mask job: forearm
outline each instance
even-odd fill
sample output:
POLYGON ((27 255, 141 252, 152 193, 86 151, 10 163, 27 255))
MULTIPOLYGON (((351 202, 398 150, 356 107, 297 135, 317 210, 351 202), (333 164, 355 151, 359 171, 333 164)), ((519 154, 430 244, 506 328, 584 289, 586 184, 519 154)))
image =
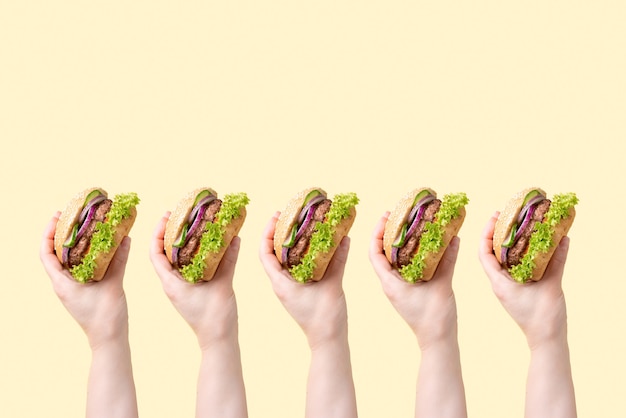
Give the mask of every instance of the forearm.
POLYGON ((561 336, 535 347, 531 351, 531 355, 527 381, 525 414, 526 418, 571 418, 577 416, 574 391, 566 332, 561 336))
POLYGON ((356 401, 347 332, 331 341, 313 347, 311 351, 311 360, 307 385, 306 412, 305 417, 310 418, 344 418, 357 417, 356 401))
POLYGON ((240 352, 237 333, 234 335, 209 345, 203 348, 197 392, 196 417, 243 418, 247 417, 247 407, 240 352))
POLYGON ((88 379, 87 400, 87 417, 91 418, 98 417, 117 417, 122 418, 138 416, 136 395, 132 369, 130 348, 127 334, 118 339, 106 342, 92 350, 92 360, 88 379))
POLYGON ((415 417, 428 417, 455 418, 467 416, 465 393, 463 383, 458 342, 456 332, 448 338, 441 340, 423 349, 417 382, 416 396, 415 417))

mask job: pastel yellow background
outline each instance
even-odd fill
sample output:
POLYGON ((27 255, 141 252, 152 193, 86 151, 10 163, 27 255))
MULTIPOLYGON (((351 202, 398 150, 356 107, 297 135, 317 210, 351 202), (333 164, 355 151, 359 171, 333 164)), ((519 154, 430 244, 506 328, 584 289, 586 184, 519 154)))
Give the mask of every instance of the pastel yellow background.
POLYGON ((465 191, 470 198, 454 283, 458 306, 461 355, 470 417, 522 417, 528 352, 523 336, 493 295, 476 256, 479 236, 486 221, 515 191, 530 185, 540 185, 550 194, 575 190, 580 199, 564 281, 569 317, 569 338, 579 417, 625 417, 626 368, 624 242, 624 142, 626 130, 626 5, 621 1, 435 2, 393 1, 350 2, 240 1, 226 2, 8 1, 0 2, 0 139, 2 285, 0 294, 0 417, 82 417, 90 354, 84 335, 56 298, 37 256, 45 223, 80 189, 97 184, 114 194, 135 190, 141 198, 125 282, 129 305, 132 354, 141 417, 193 417, 199 355, 193 334, 165 297, 147 256, 151 234, 160 217, 189 189, 206 184, 223 193, 246 191, 251 198, 235 280, 240 314, 240 339, 250 417, 302 417, 309 356, 304 336, 275 297, 256 255, 264 224, 298 189, 318 184, 331 194, 354 190, 361 198, 344 283, 349 308, 350 342, 360 417, 412 417, 416 374, 420 359, 415 339, 384 296, 366 255, 375 222, 409 189, 426 184, 441 193, 465 191))

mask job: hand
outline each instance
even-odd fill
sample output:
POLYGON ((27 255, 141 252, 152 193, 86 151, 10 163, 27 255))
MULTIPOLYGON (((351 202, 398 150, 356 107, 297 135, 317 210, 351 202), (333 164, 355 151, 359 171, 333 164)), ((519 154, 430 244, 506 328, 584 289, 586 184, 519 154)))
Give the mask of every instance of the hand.
POLYGON ((67 269, 63 268, 54 251, 54 234, 60 214, 57 212, 45 229, 40 249, 40 258, 44 267, 52 282, 53 289, 65 307, 82 328, 87 336, 91 347, 94 349, 108 342, 128 335, 128 315, 126 298, 123 288, 123 278, 130 248, 130 237, 124 237, 112 260, 104 277, 101 281, 82 284, 75 281, 67 269))
POLYGON ((458 237, 453 238, 445 252, 433 277, 430 281, 411 284, 402 279, 398 271, 391 266, 383 252, 383 238, 384 230, 389 214, 385 213, 376 226, 372 236, 369 252, 370 260, 381 282, 384 292, 401 317, 406 321, 417 337, 419 345, 422 350, 444 339, 456 338, 457 324, 457 316, 456 305, 452 287, 452 279, 459 246, 459 241, 458 237))
POLYGON ((569 237, 564 237, 559 244, 541 280, 522 284, 515 282, 510 276, 507 270, 500 265, 493 252, 493 236, 495 224, 499 215, 497 212, 489 221, 483 231, 480 244, 479 257, 481 263, 491 282, 493 291, 505 309, 518 324, 526 336, 529 345, 531 349, 545 342, 562 337, 566 332, 566 305, 561 285, 569 244, 569 237))
POLYGON ((288 270, 280 264, 274 253, 273 240, 275 226, 279 216, 278 212, 271 218, 264 231, 259 253, 260 259, 266 272, 270 279, 275 293, 285 308, 303 330, 312 349, 339 336, 347 336, 347 311, 345 297, 342 286, 342 280, 349 249, 349 238, 345 237, 339 245, 322 279, 318 282, 301 284, 293 280, 288 270))
POLYGON ((177 269, 171 265, 164 252, 164 237, 165 227, 169 217, 169 211, 160 221, 154 232, 150 249, 150 258, 156 272, 161 280, 164 291, 176 309, 191 327, 197 336, 201 349, 224 339, 237 336, 237 306, 232 283, 240 245, 239 236, 233 239, 220 264, 214 276, 210 281, 192 284, 184 280, 177 269))

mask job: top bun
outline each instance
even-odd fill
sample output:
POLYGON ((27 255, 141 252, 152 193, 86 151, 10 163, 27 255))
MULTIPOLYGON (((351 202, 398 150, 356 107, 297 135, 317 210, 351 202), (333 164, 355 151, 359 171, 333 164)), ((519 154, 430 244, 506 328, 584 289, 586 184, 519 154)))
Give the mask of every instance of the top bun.
POLYGON ((392 245, 400 233, 403 227, 408 221, 408 217, 414 205, 415 197, 420 193, 425 190, 429 191, 433 196, 437 197, 436 193, 432 188, 422 187, 414 190, 406 194, 397 204, 389 216, 385 228, 383 238, 383 249, 388 260, 391 264, 392 245))
POLYGON ((523 204, 527 194, 534 190, 539 191, 545 198, 546 192, 540 188, 536 187, 528 187, 515 194, 507 203, 505 207, 501 212, 495 226, 493 238, 493 244, 494 252, 498 262, 502 263, 501 257, 502 245, 507 238, 520 213, 523 208, 523 204))
POLYGON ((167 223, 164 238, 164 248, 168 259, 172 264, 172 247, 174 243, 180 235, 185 224, 193 208, 197 195, 202 191, 207 190, 216 197, 218 196, 216 191, 207 187, 201 187, 193 190, 188 193, 179 201, 175 210, 171 213, 167 223))
POLYGON ((66 207, 61 214, 57 223, 54 238, 54 246, 57 257, 62 264, 63 262, 62 258, 63 250, 63 245, 70 236, 74 226, 77 222, 85 204, 86 197, 93 191, 97 190, 106 197, 108 197, 107 192, 101 188, 93 187, 84 190, 75 195, 68 203, 66 207))
POLYGON ((281 254, 282 256, 282 245, 291 233, 293 227, 296 223, 304 204, 306 198, 309 193, 315 190, 320 191, 326 198, 327 194, 323 189, 317 187, 311 187, 301 191, 290 199, 285 210, 281 212, 275 227, 274 240, 274 251, 280 263, 282 263, 281 254))

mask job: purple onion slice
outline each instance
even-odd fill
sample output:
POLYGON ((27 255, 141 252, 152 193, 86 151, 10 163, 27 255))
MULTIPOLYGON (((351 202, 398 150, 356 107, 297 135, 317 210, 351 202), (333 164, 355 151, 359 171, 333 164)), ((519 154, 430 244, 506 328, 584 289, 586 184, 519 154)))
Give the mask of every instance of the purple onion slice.
POLYGON ((391 260, 392 265, 395 266, 397 265, 397 259, 399 248, 397 247, 392 247, 391 260))
POLYGON ((315 210, 315 206, 311 206, 308 211, 304 220, 300 226, 298 228, 294 242, 296 242, 300 239, 304 232, 308 227, 312 220, 314 216, 315 210))
POLYGON ((64 245, 62 252, 62 264, 64 265, 68 265, 69 261, 69 257, 70 247, 65 247, 64 245))
POLYGON ((195 219, 201 207, 207 205, 214 200, 217 199, 214 195, 209 195, 202 199, 198 203, 192 210, 189 215, 187 219, 188 223, 192 223, 195 219))
POLYGON ((172 247, 172 263, 175 267, 178 263, 178 257, 180 248, 176 247, 172 247))
POLYGON ((202 220, 206 211, 207 207, 208 206, 200 206, 200 208, 194 220, 187 233, 187 237, 191 236, 198 227, 202 220))
POLYGON ((92 207, 105 200, 107 200, 105 196, 101 194, 99 194, 88 202, 83 208, 79 217, 78 224, 81 225, 84 223, 88 213, 92 207))
POLYGON ((545 200, 545 196, 539 195, 538 195, 529 200, 525 206, 523 207, 518 216, 517 221, 518 224, 522 222, 525 218, 527 212, 530 208, 535 206, 542 201, 545 200))
POLYGON ((309 212, 309 209, 327 198, 323 195, 318 195, 314 197, 303 207, 303 208, 300 213, 297 222, 298 224, 302 224, 304 221, 309 212))
POLYGON ((406 234, 406 237, 410 237, 415 231, 416 228, 426 209, 426 205, 421 205, 417 213, 406 234))

